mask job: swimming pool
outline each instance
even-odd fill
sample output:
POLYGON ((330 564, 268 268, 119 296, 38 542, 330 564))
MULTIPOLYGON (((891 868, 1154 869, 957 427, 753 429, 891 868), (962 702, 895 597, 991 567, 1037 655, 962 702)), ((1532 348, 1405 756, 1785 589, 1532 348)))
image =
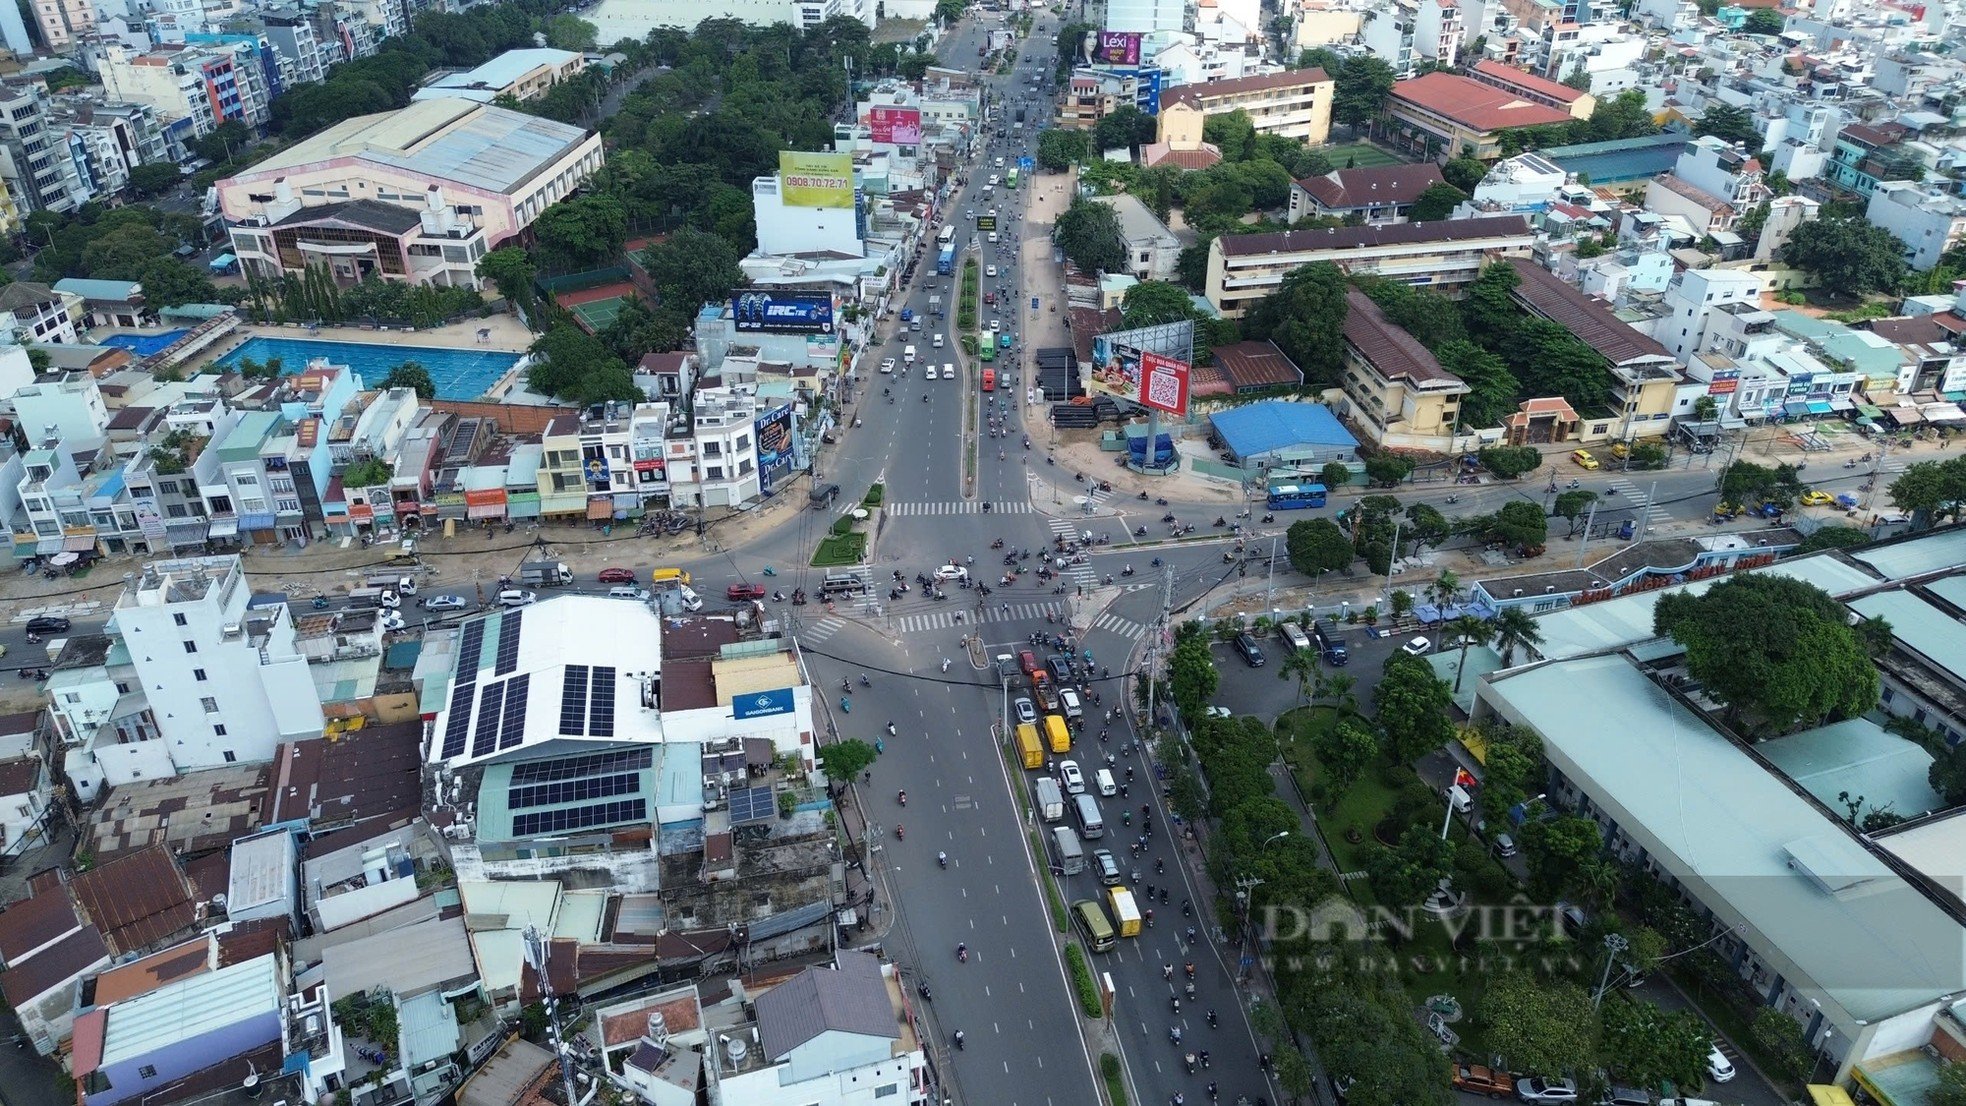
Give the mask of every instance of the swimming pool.
POLYGON ((247 357, 261 363, 278 357, 286 374, 302 371, 313 358, 325 358, 333 365, 347 365, 361 377, 365 386, 374 388, 397 366, 407 361, 415 361, 428 371, 436 387, 438 399, 471 400, 481 396, 520 359, 517 355, 504 351, 422 347, 401 345, 264 337, 251 338, 215 363, 228 369, 247 357))
POLYGON ((188 332, 184 328, 152 334, 146 333, 112 335, 101 340, 103 345, 126 349, 139 358, 147 357, 169 346, 188 332))

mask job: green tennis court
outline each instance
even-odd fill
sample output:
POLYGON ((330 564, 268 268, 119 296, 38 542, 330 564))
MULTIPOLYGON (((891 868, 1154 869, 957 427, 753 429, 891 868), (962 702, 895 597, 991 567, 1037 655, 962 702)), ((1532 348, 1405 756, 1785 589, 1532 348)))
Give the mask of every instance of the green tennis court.
POLYGON ((611 324, 620 313, 627 300, 627 296, 617 295, 609 298, 568 305, 568 309, 590 330, 598 332, 611 324))
POLYGON ((1364 168, 1405 163, 1406 160, 1384 149, 1366 142, 1357 142, 1349 144, 1327 146, 1319 149, 1333 166, 1339 168, 1351 167, 1364 168))

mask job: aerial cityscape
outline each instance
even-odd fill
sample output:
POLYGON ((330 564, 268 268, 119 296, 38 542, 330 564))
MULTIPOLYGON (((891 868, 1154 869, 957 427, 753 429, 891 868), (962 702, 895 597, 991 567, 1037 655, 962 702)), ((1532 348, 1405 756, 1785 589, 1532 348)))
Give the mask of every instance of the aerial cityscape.
POLYGON ((663 0, 32 0, 0 7, 0 500, 18 568, 0 581, 0 959, 0 1106, 1443 1106, 1966 1106, 1966 525, 1966 122, 1966 8, 1899 0, 663 0))

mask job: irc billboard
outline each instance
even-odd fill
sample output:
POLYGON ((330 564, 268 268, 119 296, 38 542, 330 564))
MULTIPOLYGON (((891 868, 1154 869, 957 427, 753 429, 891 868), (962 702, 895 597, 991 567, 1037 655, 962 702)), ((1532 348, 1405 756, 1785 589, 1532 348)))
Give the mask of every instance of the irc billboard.
POLYGON ((1183 322, 1097 336, 1093 341, 1092 364, 1086 384, 1089 391, 1175 415, 1185 415, 1188 406, 1193 322, 1183 322))
POLYGON ((900 145, 919 145, 922 132, 920 109, 889 106, 876 106, 869 109, 868 118, 872 140, 878 143, 888 143, 900 145))
POLYGON ((1097 64, 1136 66, 1141 62, 1141 46, 1143 35, 1139 32, 1101 30, 1098 34, 1093 61, 1097 64))
POLYGON ((736 330, 741 333, 784 333, 829 334, 834 332, 833 298, 831 292, 803 292, 752 288, 735 291, 730 302, 736 330))
POLYGON ((781 202, 790 207, 852 209, 854 205, 854 187, 851 153, 780 152, 779 178, 781 202))
POLYGON ((771 495, 783 480, 790 476, 794 461, 792 407, 786 403, 755 419, 757 461, 762 493, 771 495))

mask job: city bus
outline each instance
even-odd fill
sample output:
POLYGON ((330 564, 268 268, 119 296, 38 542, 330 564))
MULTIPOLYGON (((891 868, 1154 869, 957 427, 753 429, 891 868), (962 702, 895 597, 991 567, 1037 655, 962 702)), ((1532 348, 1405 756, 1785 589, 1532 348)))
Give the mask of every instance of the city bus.
POLYGON ((1007 189, 1014 189, 1018 186, 1019 174, 1019 169, 1015 166, 1011 166, 1007 171, 1005 179, 1007 189))
POLYGON ((987 340, 981 344, 978 352, 980 360, 984 362, 992 362, 996 359, 997 343, 992 340, 987 340))
POLYGON ((993 392, 995 389, 995 370, 986 368, 981 372, 981 391, 986 392, 993 392))
POLYGON ((939 233, 937 239, 939 245, 947 246, 953 243, 955 238, 956 228, 952 223, 944 226, 939 233))
POLYGON ((1284 510, 1325 507, 1327 490, 1323 484, 1314 484, 1304 485, 1288 484, 1272 486, 1268 492, 1267 505, 1270 510, 1284 510))

